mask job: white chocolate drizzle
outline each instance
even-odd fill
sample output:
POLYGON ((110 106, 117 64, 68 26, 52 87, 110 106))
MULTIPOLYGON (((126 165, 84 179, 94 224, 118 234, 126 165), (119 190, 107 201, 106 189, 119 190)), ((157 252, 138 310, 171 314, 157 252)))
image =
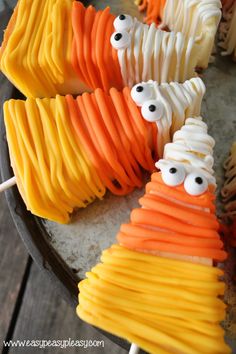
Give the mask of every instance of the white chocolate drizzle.
MULTIPOLYGON (((140 22, 134 17, 132 27, 126 30, 130 37, 127 46, 119 48, 119 45, 114 42, 114 33, 111 38, 111 43, 118 52, 118 58, 124 85, 131 87, 136 83, 142 81, 154 80, 158 83, 167 83, 173 81, 183 82, 187 79, 196 76, 195 69, 197 64, 199 49, 197 45, 192 37, 186 38, 182 33, 166 32, 156 28, 154 23, 149 26, 140 22)), ((120 33, 119 32, 116 25, 116 33, 120 33)), ((120 32, 124 34, 123 28, 120 32)))
POLYGON ((214 172, 213 167, 214 162, 213 155, 213 148, 215 144, 214 140, 207 132, 207 125, 203 122, 201 117, 197 117, 193 118, 187 118, 185 122, 181 129, 176 132, 173 137, 173 142, 165 145, 164 152, 164 159, 169 161, 176 162, 183 164, 187 170, 189 172, 197 170, 201 170, 205 177, 209 180, 211 184, 216 184, 215 179, 213 176, 214 172))
POLYGON ((165 28, 166 26, 172 31, 177 32, 181 32, 188 38, 192 37, 200 47, 199 56, 197 66, 204 68, 206 68, 208 65, 213 47, 216 33, 221 17, 221 0, 167 0, 163 12, 162 24, 158 28, 165 28))
POLYGON ((152 103, 154 99, 161 107, 162 117, 157 116, 156 123, 158 128, 157 137, 159 157, 162 157, 164 146, 172 140, 174 133, 182 127, 187 117, 193 116, 199 116, 201 107, 202 99, 205 92, 205 86, 200 78, 194 78, 187 81, 183 84, 172 82, 169 84, 164 83, 160 85, 154 81, 143 82, 134 86, 131 91, 131 96, 137 105, 143 107, 148 102, 152 103), (144 89, 141 93, 137 92, 136 88, 141 85, 144 89), (144 95, 145 91, 147 95, 144 95))

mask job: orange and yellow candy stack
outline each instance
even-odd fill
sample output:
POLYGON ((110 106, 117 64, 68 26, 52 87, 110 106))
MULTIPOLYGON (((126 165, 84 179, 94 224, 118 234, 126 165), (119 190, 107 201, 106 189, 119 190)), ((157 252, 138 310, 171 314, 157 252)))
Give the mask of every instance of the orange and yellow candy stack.
MULTIPOLYGON (((156 164, 162 171, 153 173, 146 187, 146 193, 140 200, 141 208, 131 211, 130 222, 122 225, 117 237, 119 244, 112 246, 103 252, 99 263, 86 274, 87 278, 79 283, 79 304, 76 311, 80 318, 87 322, 133 343, 149 353, 168 354, 174 353, 189 354, 224 354, 232 352, 224 341, 224 331, 220 324, 225 317, 226 306, 221 299, 224 293, 225 286, 222 280, 223 271, 216 267, 217 262, 225 260, 227 256, 219 234, 219 224, 215 215, 214 195, 213 191, 215 187, 202 169, 193 165, 165 159, 156 164)), ((195 144, 193 156, 197 153, 195 144)), ((204 159, 204 155, 198 157, 204 159)))

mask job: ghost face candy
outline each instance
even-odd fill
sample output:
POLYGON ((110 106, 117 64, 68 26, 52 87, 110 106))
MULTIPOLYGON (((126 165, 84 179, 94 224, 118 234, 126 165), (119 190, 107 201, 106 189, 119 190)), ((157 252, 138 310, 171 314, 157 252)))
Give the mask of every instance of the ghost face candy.
MULTIPOLYGON (((141 109, 132 99, 130 89, 126 87, 121 92, 113 88, 108 94, 99 88, 92 94, 85 93, 75 98, 69 95, 43 99, 11 100, 4 103, 4 117, 11 160, 18 187, 28 209, 33 213, 39 216, 63 223, 69 222, 71 214, 75 208, 85 207, 97 198, 102 198, 108 188, 114 195, 125 195, 131 192, 134 188, 142 186, 142 169, 152 172, 154 168, 154 162, 158 157, 158 148, 163 140, 161 131, 156 124, 143 118, 141 109)), ((190 86, 194 95, 185 90, 191 99, 185 102, 185 111, 192 109, 198 113, 199 106, 203 93, 200 79, 193 79, 179 87, 190 86), (198 91, 192 88, 199 86, 198 91)), ((177 92, 171 98, 166 97, 166 101, 172 106, 172 101, 178 97, 177 92)), ((165 112, 159 118, 164 122, 167 118, 165 112)), ((174 111, 169 117, 170 121, 175 118, 174 111)), ((184 122, 185 114, 181 118, 184 122)))
POLYGON ((131 96, 136 105, 140 107, 142 116, 145 120, 156 124, 158 129, 158 154, 160 158, 163 154, 164 146, 171 141, 175 132, 183 126, 187 117, 191 117, 199 116, 201 108, 202 99, 205 92, 205 86, 200 78, 194 78, 187 81, 183 84, 180 84, 176 82, 172 82, 169 84, 164 84, 158 85, 155 81, 142 82, 134 86, 131 91, 131 96))
POLYGON ((125 14, 116 17, 110 13, 109 8, 97 11, 91 6, 85 8, 82 3, 70 0, 48 0, 44 1, 34 0, 27 1, 19 0, 5 32, 4 39, 0 51, 0 69, 18 89, 27 97, 53 97, 57 94, 76 94, 101 88, 107 92, 113 87, 121 89, 125 86, 131 87, 139 81, 153 79, 159 83, 177 80, 181 82, 194 76, 199 49, 193 40, 185 38, 181 33, 168 33, 157 29, 153 26, 148 26, 125 14))
POLYGON ((167 160, 162 160, 156 165, 161 168, 161 172, 152 174, 151 182, 146 185, 146 193, 139 201, 142 207, 132 211, 130 223, 122 225, 118 236, 118 240, 121 245, 138 251, 149 252, 153 254, 162 255, 162 253, 182 255, 184 259, 194 260, 194 256, 198 261, 198 257, 202 258, 207 265, 211 258, 222 262, 226 257, 226 253, 222 250, 223 244, 218 233, 219 225, 215 214, 214 195, 210 187, 209 182, 200 170, 196 169, 189 174, 181 163, 173 163, 167 160))

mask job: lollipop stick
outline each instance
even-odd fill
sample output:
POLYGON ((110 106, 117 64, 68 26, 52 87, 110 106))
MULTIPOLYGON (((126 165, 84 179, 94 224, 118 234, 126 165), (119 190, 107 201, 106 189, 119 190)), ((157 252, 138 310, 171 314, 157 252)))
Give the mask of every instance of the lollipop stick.
POLYGON ((138 354, 139 352, 139 348, 136 344, 132 343, 129 351, 129 354, 138 354))
POLYGON ((16 184, 16 178, 15 176, 6 181, 0 184, 0 193, 13 186, 16 184))

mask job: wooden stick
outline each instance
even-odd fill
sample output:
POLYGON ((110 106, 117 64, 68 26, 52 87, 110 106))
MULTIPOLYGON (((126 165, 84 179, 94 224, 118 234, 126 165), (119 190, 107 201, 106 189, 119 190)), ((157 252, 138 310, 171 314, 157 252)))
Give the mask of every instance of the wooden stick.
POLYGON ((15 176, 6 181, 0 184, 0 193, 8 189, 9 188, 10 188, 16 184, 16 178, 15 176))
POLYGON ((129 354, 138 354, 139 352, 139 348, 136 344, 132 343, 129 351, 129 354))

